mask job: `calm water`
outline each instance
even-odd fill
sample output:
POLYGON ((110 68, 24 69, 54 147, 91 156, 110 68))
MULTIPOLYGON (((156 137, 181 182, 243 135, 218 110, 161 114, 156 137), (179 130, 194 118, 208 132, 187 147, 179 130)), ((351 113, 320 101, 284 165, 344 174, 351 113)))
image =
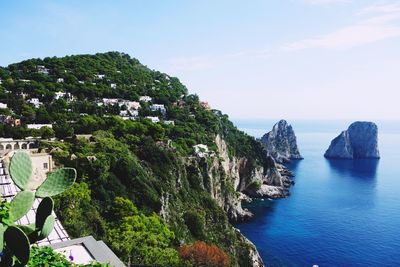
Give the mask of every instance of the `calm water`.
MULTIPOLYGON (((377 124, 380 128, 379 141, 381 160, 326 160, 323 155, 331 140, 343 129, 347 128, 348 122, 320 123, 299 122, 295 123, 291 122, 296 132, 300 151, 305 159, 289 166, 295 173, 295 185, 291 190, 291 196, 286 199, 254 202, 249 207, 256 215, 252 221, 237 226, 248 238, 254 242, 267 266, 311 266, 315 264, 322 266, 400 266, 400 137, 399 124, 387 123, 377 124)), ((254 124, 245 124, 238 122, 239 127, 256 136, 272 127, 272 123, 254 124)))

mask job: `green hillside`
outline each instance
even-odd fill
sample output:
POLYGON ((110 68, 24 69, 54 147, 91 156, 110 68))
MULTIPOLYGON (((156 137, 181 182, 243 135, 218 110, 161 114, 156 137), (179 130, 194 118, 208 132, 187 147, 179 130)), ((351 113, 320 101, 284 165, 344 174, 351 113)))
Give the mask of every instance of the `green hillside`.
MULTIPOLYGON (((261 145, 253 138, 238 130, 229 120, 228 116, 210 108, 195 95, 190 94, 185 86, 176 78, 148 68, 126 54, 115 52, 101 54, 70 56, 58 58, 31 59, 0 69, 0 103, 4 105, 0 110, 0 137, 23 138, 29 136, 39 136, 48 140, 41 142, 41 148, 51 153, 58 164, 76 168, 78 172, 77 184, 56 200, 57 213, 68 233, 74 237, 92 235, 105 241, 123 261, 141 264, 158 264, 162 266, 188 266, 197 265, 178 257, 178 252, 184 244, 189 245, 198 240, 217 246, 221 253, 229 256, 231 266, 252 266, 249 257, 249 246, 233 228, 224 209, 211 194, 213 190, 224 199, 236 199, 237 195, 232 180, 224 174, 221 168, 209 174, 210 166, 220 161, 215 139, 218 134, 226 141, 230 158, 246 158, 249 166, 266 166, 261 145), (194 147, 200 144, 208 149, 205 157, 201 157, 194 147), (30 124, 51 124, 51 128, 31 129, 30 124), (210 176, 219 178, 211 182, 205 179, 210 176), (21 126, 15 123, 20 118, 21 126)), ((218 263, 212 263, 208 266, 226 266, 218 263)))

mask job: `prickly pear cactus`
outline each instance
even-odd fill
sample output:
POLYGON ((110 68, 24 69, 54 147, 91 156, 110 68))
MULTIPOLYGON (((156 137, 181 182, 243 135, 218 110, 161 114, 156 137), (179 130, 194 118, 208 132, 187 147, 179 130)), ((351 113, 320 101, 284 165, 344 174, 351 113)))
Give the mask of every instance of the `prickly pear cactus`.
POLYGON ((55 222, 55 218, 53 210, 54 203, 51 197, 61 193, 68 189, 75 182, 76 176, 76 170, 72 168, 63 168, 48 174, 43 183, 35 188, 28 188, 32 178, 32 162, 29 154, 24 152, 16 152, 10 161, 9 171, 11 178, 14 182, 21 190, 13 199, 9 204, 8 217, 1 214, 0 229, 0 252, 2 252, 0 267, 7 266, 25 266, 29 260, 30 250, 30 245, 45 238, 52 232, 55 222), (35 197, 43 198, 38 207, 36 213, 36 222, 28 225, 16 225, 15 222, 22 218, 32 207, 35 197))
POLYGON ((33 204, 35 197, 35 193, 31 191, 21 191, 14 197, 10 204, 10 216, 11 220, 16 221, 23 217, 31 208, 33 204))
POLYGON ((36 194, 37 197, 48 197, 53 196, 59 194, 63 192, 67 189, 72 186, 75 181, 76 175, 76 170, 72 168, 63 168, 49 174, 47 178, 39 188, 37 189, 36 194))
POLYGON ((25 190, 27 186, 32 175, 32 162, 29 154, 24 152, 16 152, 13 156, 11 160, 10 167, 10 174, 14 182, 21 190, 25 190))

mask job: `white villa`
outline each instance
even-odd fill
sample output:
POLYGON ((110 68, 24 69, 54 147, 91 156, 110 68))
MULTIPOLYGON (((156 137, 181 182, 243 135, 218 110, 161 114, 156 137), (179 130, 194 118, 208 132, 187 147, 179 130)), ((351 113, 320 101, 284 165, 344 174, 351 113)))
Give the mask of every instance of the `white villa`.
POLYGON ((95 77, 99 79, 102 79, 106 76, 103 74, 96 74, 95 77))
POLYGON ((208 155, 209 151, 208 146, 203 144, 198 144, 194 146, 193 147, 195 151, 195 154, 199 157, 204 157, 208 155))
POLYGON ((119 100, 120 99, 112 98, 103 98, 102 101, 104 105, 113 105, 118 104, 119 100))
POLYGON ((117 88, 117 84, 113 83, 111 83, 110 86, 112 89, 116 89, 117 88))
POLYGON ((49 68, 48 70, 45 66, 41 65, 39 65, 37 66, 38 72, 38 73, 43 74, 44 74, 48 75, 49 73, 49 68))
POLYGON ((141 107, 139 102, 126 100, 120 100, 119 103, 118 103, 120 107, 124 106, 124 105, 126 106, 128 110, 137 110, 141 107))
POLYGON ((167 120, 163 122, 165 123, 163 124, 170 125, 175 125, 175 122, 172 120, 167 120))
POLYGON ((147 115, 146 119, 150 119, 153 123, 157 123, 161 121, 160 120, 158 117, 148 116, 147 115))
POLYGON ((64 79, 62 78, 58 78, 57 81, 57 83, 64 83, 64 79))
POLYGON ((152 100, 153 99, 149 96, 140 96, 139 101, 147 102, 151 102, 152 100))
POLYGON ((0 102, 0 109, 6 109, 7 108, 7 104, 0 102))
POLYGON ((43 127, 53 128, 52 125, 53 124, 27 124, 27 128, 30 129, 41 129, 43 127))
POLYGON ((35 106, 35 108, 39 108, 42 104, 39 100, 38 98, 30 98, 32 99, 28 99, 27 102, 35 106))
POLYGON ((152 104, 150 107, 152 111, 160 111, 161 113, 165 113, 166 111, 166 109, 164 105, 162 104, 152 104))

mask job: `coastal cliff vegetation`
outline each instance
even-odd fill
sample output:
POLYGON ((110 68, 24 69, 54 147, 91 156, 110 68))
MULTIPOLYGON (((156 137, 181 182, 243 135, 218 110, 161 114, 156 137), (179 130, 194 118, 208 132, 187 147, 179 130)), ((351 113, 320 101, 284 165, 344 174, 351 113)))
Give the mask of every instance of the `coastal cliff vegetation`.
POLYGON ((198 262, 186 256, 194 247, 199 246, 206 252, 211 249, 221 256, 217 260, 211 258, 207 266, 263 266, 254 246, 232 227, 230 222, 243 219, 248 215, 241 207, 239 197, 249 184, 261 184, 263 180, 254 180, 256 175, 262 176, 272 165, 267 161, 262 147, 259 142, 236 128, 226 115, 217 110, 212 109, 196 95, 189 94, 188 90, 177 78, 150 69, 128 55, 116 51, 93 55, 85 55, 26 60, 0 69, 0 102, 7 107, 0 109, 0 133, 1 137, 22 138, 30 136, 43 137, 40 148, 52 154, 57 164, 76 168, 78 173, 77 181, 72 188, 56 199, 56 212, 67 231, 73 237, 91 235, 106 242, 123 261, 138 264, 157 264, 163 266, 197 266, 198 262), (44 124, 42 128, 29 128, 28 124, 44 124), (15 120, 20 120, 22 125, 16 125, 15 120))

